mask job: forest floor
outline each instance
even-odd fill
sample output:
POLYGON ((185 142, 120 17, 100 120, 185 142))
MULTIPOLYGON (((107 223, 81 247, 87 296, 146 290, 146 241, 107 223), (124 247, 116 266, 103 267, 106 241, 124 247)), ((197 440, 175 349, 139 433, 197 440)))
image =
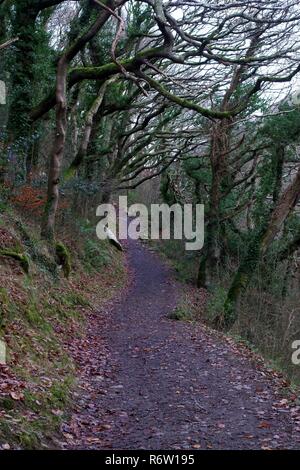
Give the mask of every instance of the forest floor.
POLYGON ((167 317, 175 308, 183 288, 176 281, 173 273, 158 256, 143 246, 140 242, 128 241, 126 248, 127 261, 131 272, 131 283, 110 309, 93 314, 90 319, 88 335, 82 348, 75 347, 81 374, 70 420, 62 425, 62 437, 57 444, 66 449, 291 449, 300 448, 300 409, 297 399, 282 376, 266 367, 263 360, 243 346, 198 323, 175 321, 167 317))

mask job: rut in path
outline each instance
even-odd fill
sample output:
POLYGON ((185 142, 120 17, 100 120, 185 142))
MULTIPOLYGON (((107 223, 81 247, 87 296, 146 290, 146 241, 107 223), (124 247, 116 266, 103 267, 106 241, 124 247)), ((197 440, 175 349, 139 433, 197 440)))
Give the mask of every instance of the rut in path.
POLYGON ((127 254, 134 280, 128 291, 109 313, 95 315, 91 320, 89 339, 92 354, 96 361, 92 367, 85 366, 71 422, 63 426, 64 435, 68 438, 63 448, 92 449, 231 449, 300 448, 299 421, 299 411, 297 407, 289 407, 282 395, 274 378, 246 355, 239 354, 227 342, 208 332, 203 327, 168 319, 167 315, 175 306, 180 291, 170 271, 155 254, 151 253, 138 242, 128 241, 127 254))

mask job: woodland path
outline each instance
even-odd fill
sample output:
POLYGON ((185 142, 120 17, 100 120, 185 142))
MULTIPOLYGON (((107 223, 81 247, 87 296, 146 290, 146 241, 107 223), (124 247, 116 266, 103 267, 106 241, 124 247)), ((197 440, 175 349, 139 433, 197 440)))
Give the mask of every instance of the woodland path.
POLYGON ((129 241, 126 247, 128 261, 133 280, 129 288, 113 306, 110 313, 104 312, 92 315, 88 339, 82 346, 82 376, 71 421, 61 427, 66 441, 61 446, 68 449, 237 449, 300 448, 300 421, 299 408, 294 404, 290 405, 287 396, 282 395, 281 379, 266 371, 262 363, 258 363, 249 355, 215 333, 201 326, 168 319, 167 314, 175 307, 179 294, 179 288, 172 273, 157 256, 138 242, 129 241))

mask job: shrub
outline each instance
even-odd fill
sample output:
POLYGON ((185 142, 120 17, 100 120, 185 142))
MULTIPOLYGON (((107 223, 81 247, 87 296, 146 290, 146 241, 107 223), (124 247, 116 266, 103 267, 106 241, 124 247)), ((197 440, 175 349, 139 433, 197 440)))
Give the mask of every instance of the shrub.
POLYGON ((105 240, 99 240, 95 241, 95 240, 90 239, 86 241, 84 247, 84 259, 87 269, 93 269, 98 270, 110 264, 112 259, 111 254, 109 248, 109 242, 105 240))

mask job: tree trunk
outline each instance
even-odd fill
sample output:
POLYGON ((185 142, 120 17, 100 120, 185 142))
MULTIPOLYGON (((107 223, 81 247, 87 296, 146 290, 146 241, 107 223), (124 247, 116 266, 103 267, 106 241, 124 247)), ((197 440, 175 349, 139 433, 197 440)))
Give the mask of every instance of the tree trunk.
POLYGON ((92 129, 95 117, 97 114, 103 101, 107 86, 118 78, 116 76, 111 79, 107 81, 100 87, 97 98, 94 101, 91 107, 87 113, 85 121, 85 126, 81 143, 78 151, 74 159, 68 169, 65 173, 64 178, 69 179, 73 177, 76 171, 85 159, 90 141, 92 129))
MULTIPOLYGON (((36 19, 38 15, 38 10, 32 5, 32 1, 28 0, 23 0, 20 2, 16 2, 16 8, 15 19, 13 27, 13 34, 19 38, 15 45, 16 53, 15 51, 16 58, 13 73, 11 73, 11 87, 13 91, 8 123, 9 142, 14 142, 20 137, 27 138, 30 130, 29 115, 32 105, 33 95, 34 91, 32 85, 34 82, 35 52, 38 45, 37 39, 35 34, 36 24, 36 19)), ((24 140, 22 147, 23 151, 26 156, 26 140, 24 140)))
POLYGON ((42 229, 41 234, 42 238, 52 241, 54 239, 55 219, 58 206, 59 196, 59 185, 60 171, 64 150, 66 134, 67 118, 66 85, 67 69, 68 65, 65 57, 62 57, 58 63, 56 87, 56 133, 53 150, 51 157, 49 169, 48 182, 47 200, 45 208, 44 215, 42 222, 42 229))
MULTIPOLYGON (((14 43, 18 40, 18 38, 15 38, 11 39, 1 44, 0 45, 0 50, 2 50, 8 47, 14 43)), ((0 38, 1 36, 1 30, 0 32, 0 38)))
POLYGON ((265 253, 276 236, 280 231, 283 224, 299 200, 300 192, 300 167, 295 178, 290 184, 279 198, 275 207, 261 229, 255 234, 249 244, 247 253, 240 266, 234 278, 226 298, 224 305, 224 316, 218 320, 221 328, 227 330, 233 326, 238 316, 238 308, 241 296, 246 289, 257 266, 261 258, 265 253))
POLYGON ((105 182, 107 183, 103 186, 100 197, 100 203, 102 204, 109 203, 111 199, 112 191, 112 184, 109 182, 105 182))
MULTIPOLYGON (((60 172, 64 151, 66 134, 67 120, 67 97, 66 93, 67 83, 67 72, 69 64, 79 51, 83 49, 86 44, 95 36, 111 15, 109 11, 104 10, 100 12, 97 18, 89 30, 76 40, 74 44, 63 54, 58 63, 57 69, 56 88, 56 133, 53 151, 50 162, 48 181, 47 201, 46 202, 42 224, 41 237, 50 240, 54 240, 55 221, 59 198, 59 184, 60 172)), ((121 0, 113 7, 115 8, 126 0, 121 0)))
POLYGON ((204 254, 201 258, 198 274, 198 279, 197 283, 198 287, 208 287, 212 284, 218 268, 220 260, 221 247, 220 226, 220 206, 222 194, 222 190, 227 171, 226 157, 230 148, 230 135, 229 120, 224 120, 214 125, 212 129, 210 158, 212 174, 212 182, 210 192, 210 203, 208 215, 208 221, 206 229, 206 242, 204 254))
POLYGON ((273 202, 276 203, 279 197, 282 187, 282 182, 283 172, 285 153, 285 149, 284 145, 280 144, 274 150, 274 167, 275 183, 273 193, 273 202))

